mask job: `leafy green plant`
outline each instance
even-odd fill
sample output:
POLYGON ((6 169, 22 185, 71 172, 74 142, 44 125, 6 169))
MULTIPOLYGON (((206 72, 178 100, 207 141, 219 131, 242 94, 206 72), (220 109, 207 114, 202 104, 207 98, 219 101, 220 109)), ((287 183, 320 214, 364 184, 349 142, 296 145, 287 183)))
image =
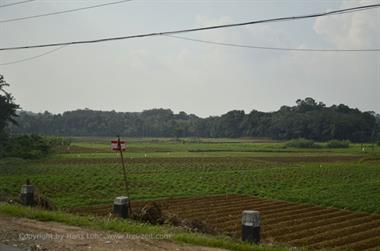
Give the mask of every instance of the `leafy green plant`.
POLYGON ((317 148, 320 146, 316 144, 314 144, 316 143, 312 140, 301 138, 297 139, 295 139, 287 142, 286 145, 286 147, 301 148, 317 148))
MULTIPOLYGON (((205 157, 191 158, 183 157, 139 158, 127 159, 127 171, 131 200, 170 197, 193 196, 201 196, 223 194, 241 194, 254 195, 297 202, 302 202, 325 206, 330 206, 374 213, 379 213, 380 194, 376 193, 380 176, 380 171, 378 167, 379 159, 374 156, 370 161, 352 162, 338 156, 315 159, 311 158, 312 162, 289 162, 298 158, 290 157, 266 157, 265 161, 242 157, 205 157)), ((122 170, 118 159, 102 158, 92 158, 58 159, 53 157, 36 161, 13 159, 0 160, 0 190, 11 196, 18 196, 20 187, 28 177, 32 184, 47 196, 59 209, 66 209, 91 205, 112 203, 115 197, 125 193, 122 170)), ((307 161, 304 156, 300 161, 307 161)))
POLYGON ((326 146, 329 148, 349 148, 350 144, 350 141, 346 140, 332 140, 328 142, 326 146))

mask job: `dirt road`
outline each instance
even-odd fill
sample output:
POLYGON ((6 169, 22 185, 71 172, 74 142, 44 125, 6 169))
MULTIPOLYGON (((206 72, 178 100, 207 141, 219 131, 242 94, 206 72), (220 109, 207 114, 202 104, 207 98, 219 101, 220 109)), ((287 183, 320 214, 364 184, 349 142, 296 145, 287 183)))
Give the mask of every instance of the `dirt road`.
POLYGON ((151 236, 131 235, 117 233, 105 231, 99 231, 52 222, 41 222, 33 220, 21 218, 17 218, 0 215, 0 243, 26 250, 31 250, 35 251, 40 250, 56 250, 62 251, 73 250, 77 251, 84 250, 88 251, 97 250, 101 251, 112 250, 136 250, 141 251, 154 250, 196 251, 222 251, 222 249, 218 249, 196 246, 183 245, 174 243, 169 241, 157 240, 158 238, 165 239, 170 239, 171 236, 153 236, 157 239, 152 239, 151 236))

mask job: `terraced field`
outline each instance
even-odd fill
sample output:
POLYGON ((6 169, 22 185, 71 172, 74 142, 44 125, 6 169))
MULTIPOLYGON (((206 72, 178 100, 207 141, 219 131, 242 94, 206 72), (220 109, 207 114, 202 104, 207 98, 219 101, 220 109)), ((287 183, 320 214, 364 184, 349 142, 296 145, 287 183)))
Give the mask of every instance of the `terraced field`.
MULTIPOLYGON (((161 206, 164 212, 177 215, 181 219, 196 219, 204 221, 211 227, 215 228, 217 232, 223 233, 239 239, 241 228, 240 222, 242 210, 250 209, 259 210, 262 215, 262 237, 264 243, 279 243, 294 246, 306 246, 310 248, 321 249, 328 248, 351 250, 374 250, 380 246, 380 214, 358 213, 346 210, 331 208, 325 208, 303 204, 291 203, 284 201, 266 199, 250 196, 218 196, 194 198, 183 198, 156 200, 161 206)), ((101 215, 108 214, 111 210, 111 205, 86 208, 74 210, 78 213, 88 213, 101 215)), ((143 206, 147 201, 135 201, 131 204, 135 210, 143 206)))

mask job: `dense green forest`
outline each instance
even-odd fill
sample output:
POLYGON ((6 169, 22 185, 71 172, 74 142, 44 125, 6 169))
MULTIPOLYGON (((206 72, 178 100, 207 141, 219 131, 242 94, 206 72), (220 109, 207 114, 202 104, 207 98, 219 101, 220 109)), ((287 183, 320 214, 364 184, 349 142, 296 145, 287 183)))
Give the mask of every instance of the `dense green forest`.
POLYGON ((372 141, 377 140, 379 135, 380 121, 379 115, 372 112, 362 112, 342 104, 328 107, 321 102, 317 103, 313 98, 307 98, 303 100, 297 100, 295 106, 283 106, 276 112, 262 112, 254 110, 247 114, 243 111, 234 110, 220 116, 202 118, 183 112, 176 114, 168 109, 154 109, 141 112, 126 112, 83 110, 69 111, 62 114, 52 114, 48 112, 35 113, 20 111, 16 120, 18 125, 10 125, 11 131, 16 134, 27 134, 34 133, 48 135, 75 136, 111 136, 120 135, 134 137, 226 137, 234 138, 239 137, 266 137, 278 139, 306 138, 321 141, 336 139, 343 139, 355 142, 372 141))

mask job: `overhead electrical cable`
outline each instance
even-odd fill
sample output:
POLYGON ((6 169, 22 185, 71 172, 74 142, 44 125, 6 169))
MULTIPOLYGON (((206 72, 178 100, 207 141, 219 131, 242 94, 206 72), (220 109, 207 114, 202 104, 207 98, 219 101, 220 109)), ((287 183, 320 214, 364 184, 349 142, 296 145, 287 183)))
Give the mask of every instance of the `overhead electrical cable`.
POLYGON ((123 1, 119 1, 101 4, 84 7, 72 9, 65 10, 48 13, 36 15, 29 16, 23 17, 15 18, 0 20, 0 23, 16 22, 17 21, 27 20, 30 19, 43 17, 56 15, 73 12, 79 11, 96 8, 112 5, 133 1, 134 0, 121 0, 123 1))
POLYGON ((38 48, 68 45, 88 44, 104 42, 121 40, 139 38, 155 36, 170 35, 200 31, 211 30, 242 26, 258 24, 273 22, 279 22, 296 20, 301 19, 311 18, 323 16, 340 14, 349 12, 360 11, 380 7, 380 4, 375 4, 373 5, 369 5, 356 7, 345 9, 338 10, 315 14, 297 16, 266 19, 246 22, 220 25, 202 27, 169 31, 168 31, 140 34, 123 36, 115 37, 104 38, 92 40, 86 40, 66 42, 52 43, 47 44, 31 45, 0 48, 0 51, 14 50, 25 49, 38 48))
POLYGON ((2 66, 14 64, 23 62, 35 59, 49 54, 57 51, 65 47, 65 45, 63 46, 61 46, 48 51, 41 54, 40 54, 33 56, 17 60, 13 61, 6 62, 4 63, 0 63, 0 66, 2 66))
POLYGON ((27 1, 23 1, 12 3, 4 4, 0 5, 0 8, 7 7, 8 7, 21 4, 36 1, 34 0, 25 0, 27 1))
POLYGON ((164 36, 195 42, 199 42, 209 44, 225 46, 234 47, 253 49, 269 50, 286 51, 312 52, 352 52, 373 51, 380 51, 380 48, 370 49, 324 49, 302 48, 297 48, 275 47, 257 46, 251 45, 247 45, 232 43, 219 42, 215 41, 205 40, 186 37, 180 36, 170 35, 166 35, 164 36))

